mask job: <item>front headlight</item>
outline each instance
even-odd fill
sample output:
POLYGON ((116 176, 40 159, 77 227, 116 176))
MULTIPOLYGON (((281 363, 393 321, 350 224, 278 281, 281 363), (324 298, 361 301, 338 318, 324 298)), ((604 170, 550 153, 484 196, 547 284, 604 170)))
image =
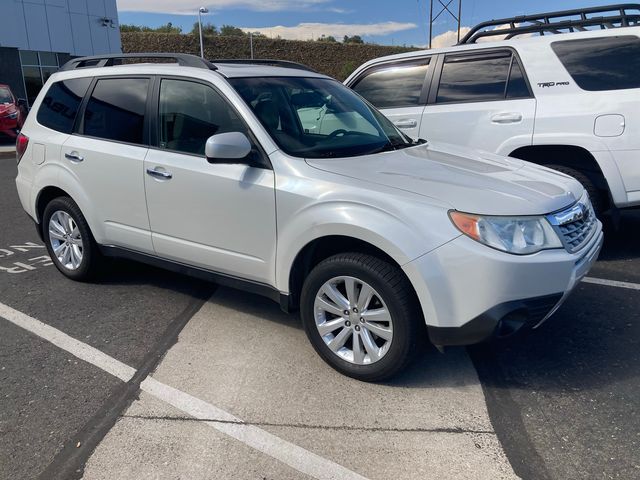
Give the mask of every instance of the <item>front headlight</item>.
POLYGON ((517 217, 485 216, 469 214, 450 210, 449 214, 453 223, 462 233, 479 242, 496 249, 513 254, 532 254, 545 249, 562 248, 562 243, 545 217, 517 217))

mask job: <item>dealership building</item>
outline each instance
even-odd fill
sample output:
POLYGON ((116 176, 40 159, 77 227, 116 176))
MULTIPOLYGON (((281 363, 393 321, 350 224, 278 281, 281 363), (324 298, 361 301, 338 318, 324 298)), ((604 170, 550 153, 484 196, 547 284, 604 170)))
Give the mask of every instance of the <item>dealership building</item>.
POLYGON ((46 79, 71 57, 121 52, 121 45, 116 0, 1 0, 2 25, 0 29, 0 84, 8 84, 16 97, 26 99, 31 106, 46 79))

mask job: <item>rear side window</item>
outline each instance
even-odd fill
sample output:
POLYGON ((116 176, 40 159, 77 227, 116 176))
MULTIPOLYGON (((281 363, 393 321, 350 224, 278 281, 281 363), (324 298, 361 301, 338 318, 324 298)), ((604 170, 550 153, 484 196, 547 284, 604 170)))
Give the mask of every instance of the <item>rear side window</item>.
POLYGON ((436 103, 487 101, 529 97, 530 93, 521 68, 516 58, 509 52, 498 52, 493 54, 454 56, 445 57, 436 99, 436 103))
POLYGON ((98 80, 85 109, 83 131, 84 135, 115 141, 137 144, 143 144, 143 130, 149 81, 149 79, 139 78, 111 78, 98 80))
POLYGON ((68 134, 72 132, 78 110, 85 94, 91 82, 90 78, 79 78, 53 83, 47 92, 42 102, 37 114, 37 122, 44 126, 62 133, 68 134))
POLYGON ((640 88, 640 38, 633 36, 622 36, 618 37, 605 37, 581 40, 572 40, 553 42, 551 47, 578 86, 584 90, 596 91, 640 88))
POLYGON ((419 101, 427 71, 429 67, 429 59, 424 59, 421 64, 398 64, 375 70, 367 74, 351 88, 375 106, 380 108, 406 107, 419 105, 419 101))

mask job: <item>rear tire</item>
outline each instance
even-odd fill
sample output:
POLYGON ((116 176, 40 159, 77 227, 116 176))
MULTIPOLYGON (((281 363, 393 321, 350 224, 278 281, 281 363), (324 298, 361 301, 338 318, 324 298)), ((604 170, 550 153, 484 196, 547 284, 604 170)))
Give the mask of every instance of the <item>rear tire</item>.
POLYGON ((544 166, 553 169, 573 177, 581 183, 589 195, 593 208, 598 218, 602 218, 602 214, 608 209, 608 202, 605 193, 598 189, 595 184, 587 175, 580 171, 566 166, 554 164, 548 164, 544 166))
POLYGON ((85 281, 95 277, 99 268, 101 255, 86 220, 76 203, 70 197, 57 197, 49 202, 45 208, 42 218, 41 232, 48 252, 53 262, 60 272, 70 279, 81 281, 85 281))
POLYGON ((420 340, 424 338, 424 322, 413 290, 407 278, 398 267, 376 257, 359 253, 345 253, 332 256, 319 263, 305 279, 301 295, 301 315, 306 334, 318 354, 332 367, 341 373, 363 381, 374 382, 388 379, 406 367, 415 355, 420 340))

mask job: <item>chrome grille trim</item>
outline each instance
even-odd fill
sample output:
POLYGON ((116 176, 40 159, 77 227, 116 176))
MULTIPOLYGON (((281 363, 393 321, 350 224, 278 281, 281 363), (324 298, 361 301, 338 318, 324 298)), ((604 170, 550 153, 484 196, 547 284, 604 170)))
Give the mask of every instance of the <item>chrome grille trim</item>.
POLYGON ((579 201, 567 209, 547 215, 547 219, 550 223, 558 235, 566 250, 573 253, 579 250, 587 244, 597 230, 597 219, 587 194, 585 193, 579 201))

